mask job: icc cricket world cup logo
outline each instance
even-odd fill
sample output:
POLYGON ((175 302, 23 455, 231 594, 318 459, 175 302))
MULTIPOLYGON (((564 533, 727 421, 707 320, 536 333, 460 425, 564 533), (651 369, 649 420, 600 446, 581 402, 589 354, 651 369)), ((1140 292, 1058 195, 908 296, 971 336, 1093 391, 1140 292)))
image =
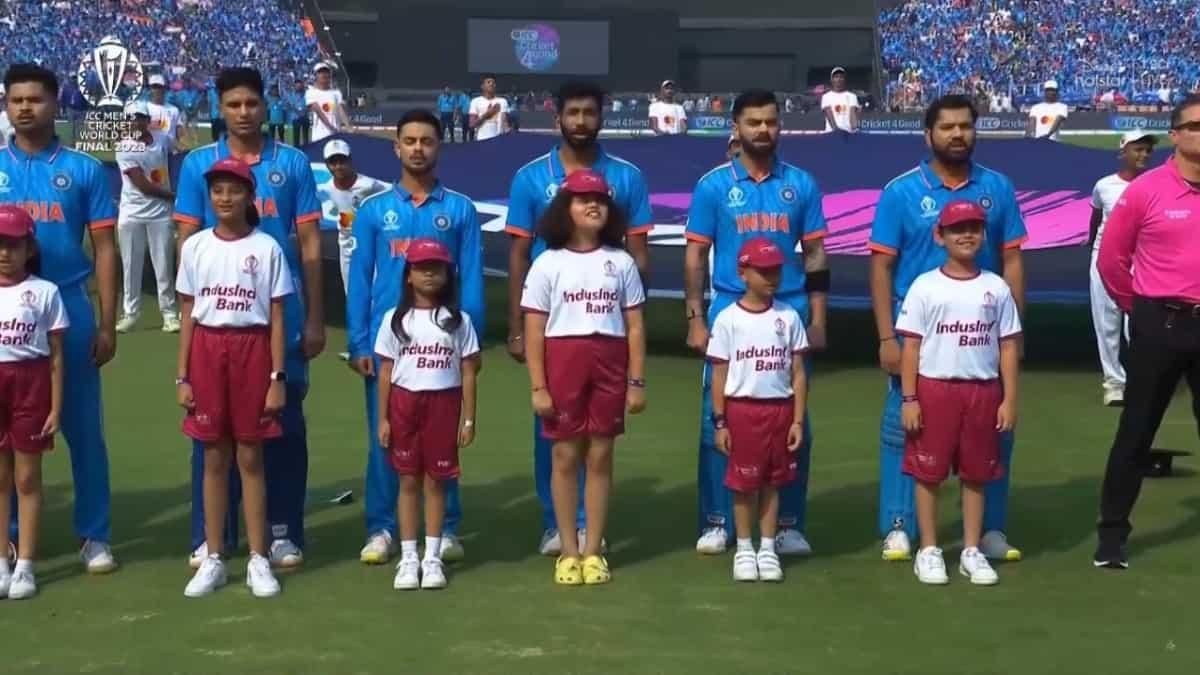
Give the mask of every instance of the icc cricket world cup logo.
POLYGON ((104 38, 96 48, 82 58, 77 73, 77 84, 87 100, 95 107, 124 106, 125 102, 136 98, 141 93, 143 77, 142 66, 136 55, 131 52, 113 35, 104 38), (119 95, 120 88, 126 81, 127 76, 137 76, 129 78, 129 90, 124 99, 119 95), (102 96, 98 97, 93 93, 92 83, 98 84, 102 96), (93 71, 96 79, 88 78, 93 71))

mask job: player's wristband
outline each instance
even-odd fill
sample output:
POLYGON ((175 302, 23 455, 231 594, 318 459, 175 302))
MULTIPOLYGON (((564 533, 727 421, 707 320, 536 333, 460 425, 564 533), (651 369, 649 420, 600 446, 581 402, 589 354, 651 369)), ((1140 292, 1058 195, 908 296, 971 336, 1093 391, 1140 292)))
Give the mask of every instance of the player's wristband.
POLYGON ((831 285, 831 275, 829 269, 817 270, 806 272, 806 291, 810 293, 814 292, 829 293, 831 285))
POLYGON ((902 396, 901 400, 904 403, 914 402, 918 402, 918 396, 913 395, 911 396, 902 396))
POLYGON ((185 376, 183 377, 176 377, 175 382, 176 386, 178 386, 186 384, 190 384, 190 380, 185 376))
POLYGON ((712 422, 715 430, 727 429, 726 417, 724 415, 712 414, 712 422))
POLYGON ((474 426, 474 421, 470 419, 464 419, 463 422, 462 426, 465 428, 470 428, 474 426))
POLYGON ((636 388, 644 389, 646 387, 646 383, 644 379, 632 378, 628 378, 628 386, 636 388))

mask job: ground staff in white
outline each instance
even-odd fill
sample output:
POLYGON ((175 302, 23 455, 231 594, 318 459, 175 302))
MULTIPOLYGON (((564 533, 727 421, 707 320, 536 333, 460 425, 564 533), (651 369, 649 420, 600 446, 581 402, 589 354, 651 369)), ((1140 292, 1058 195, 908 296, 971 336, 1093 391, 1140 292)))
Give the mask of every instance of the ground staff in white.
POLYGON ((353 246, 352 227, 356 211, 361 203, 369 197, 390 188, 389 184, 366 175, 358 174, 351 159, 351 147, 345 140, 335 139, 327 142, 323 148, 323 156, 331 176, 330 180, 317 186, 319 199, 332 204, 332 214, 327 203, 324 207, 326 216, 331 217, 337 222, 340 265, 344 291, 348 291, 348 273, 353 246))
POLYGON ((1157 137, 1143 129, 1126 132, 1121 139, 1119 157, 1122 165, 1120 170, 1099 180, 1093 190, 1091 219, 1087 245, 1091 246, 1090 277, 1090 297, 1091 311, 1103 375, 1103 402, 1105 406, 1123 405, 1126 375, 1118 356, 1123 332, 1128 340, 1128 321, 1107 292, 1098 273, 1096 262, 1105 223, 1117 202, 1129 184, 1145 171, 1154 148, 1157 137))
POLYGON ((124 317, 116 325, 117 332, 128 332, 137 324, 140 314, 142 296, 141 285, 145 257, 148 249, 156 278, 159 307, 163 318, 162 331, 172 333, 180 330, 174 283, 175 229, 171 206, 175 197, 169 177, 169 156, 174 145, 171 136, 150 131, 151 117, 147 104, 143 101, 131 103, 126 112, 132 117, 133 131, 132 136, 117 147, 116 158, 122 181, 118 222, 118 238, 123 270, 124 317))

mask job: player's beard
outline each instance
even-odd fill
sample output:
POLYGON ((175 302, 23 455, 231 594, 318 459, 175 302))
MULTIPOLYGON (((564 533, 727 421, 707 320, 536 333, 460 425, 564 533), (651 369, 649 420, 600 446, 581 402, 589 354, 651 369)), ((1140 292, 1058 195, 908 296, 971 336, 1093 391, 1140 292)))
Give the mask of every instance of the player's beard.
POLYGON ((570 148, 578 152, 586 151, 595 145, 597 141, 599 133, 599 128, 591 132, 584 138, 580 139, 576 138, 565 125, 560 125, 560 135, 570 148))
POLYGON ((758 160, 768 159, 776 153, 778 142, 777 140, 770 142, 766 147, 760 147, 755 145, 753 136, 747 137, 739 134, 739 140, 740 152, 751 158, 758 160))
POLYGON ((950 143, 940 145, 935 143, 932 148, 932 153, 937 161, 942 164, 948 166, 959 166, 970 162, 973 154, 974 146, 974 142, 964 142, 966 148, 956 147, 952 147, 950 143))

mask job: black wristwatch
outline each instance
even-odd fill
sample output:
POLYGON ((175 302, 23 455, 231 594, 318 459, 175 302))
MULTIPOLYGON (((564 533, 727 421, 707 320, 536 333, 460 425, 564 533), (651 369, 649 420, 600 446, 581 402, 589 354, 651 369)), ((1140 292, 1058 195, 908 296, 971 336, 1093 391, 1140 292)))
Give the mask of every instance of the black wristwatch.
POLYGON ((270 380, 274 382, 286 383, 287 379, 286 373, 283 371, 274 371, 270 373, 270 380))
POLYGON ((726 417, 723 415, 713 414, 711 419, 715 430, 719 430, 727 428, 726 417))

